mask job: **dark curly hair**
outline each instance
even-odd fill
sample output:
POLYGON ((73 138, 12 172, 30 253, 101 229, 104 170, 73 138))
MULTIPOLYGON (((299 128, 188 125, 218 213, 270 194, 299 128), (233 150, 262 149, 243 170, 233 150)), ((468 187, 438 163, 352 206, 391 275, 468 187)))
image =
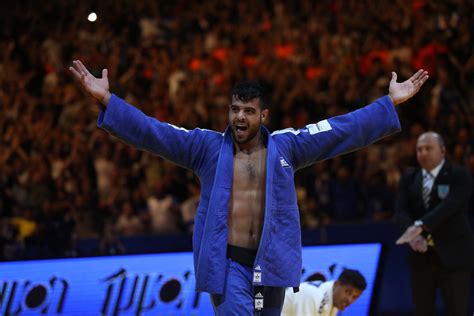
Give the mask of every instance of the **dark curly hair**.
POLYGON ((258 98, 260 101, 260 106, 261 110, 269 108, 269 104, 266 98, 265 94, 264 89, 261 84, 257 81, 253 80, 248 80, 244 81, 241 81, 235 84, 232 90, 232 96, 241 101, 246 103, 255 98, 258 98))

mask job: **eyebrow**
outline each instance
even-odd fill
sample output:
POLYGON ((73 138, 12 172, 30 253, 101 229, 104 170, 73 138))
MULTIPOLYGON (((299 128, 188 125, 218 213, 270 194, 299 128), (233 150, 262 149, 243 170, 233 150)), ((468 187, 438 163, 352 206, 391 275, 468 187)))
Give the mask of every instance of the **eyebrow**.
POLYGON ((257 110, 257 107, 246 105, 240 105, 232 103, 233 104, 228 105, 231 107, 235 107, 247 109, 253 109, 257 110))

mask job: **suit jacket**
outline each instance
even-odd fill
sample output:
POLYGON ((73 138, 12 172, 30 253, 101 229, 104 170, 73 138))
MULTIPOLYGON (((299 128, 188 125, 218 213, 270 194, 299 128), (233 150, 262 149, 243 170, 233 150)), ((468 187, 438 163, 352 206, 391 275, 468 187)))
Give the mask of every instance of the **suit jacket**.
MULTIPOLYGON (((401 177, 396 203, 397 220, 403 231, 419 219, 423 221, 424 225, 431 235, 435 243, 434 248, 446 268, 455 268, 472 267, 474 260, 474 239, 468 218, 469 201, 471 192, 472 180, 469 171, 463 167, 445 161, 433 184, 430 198, 429 209, 425 208, 422 197, 422 168, 410 169, 401 177)), ((421 253, 411 251, 411 261, 414 265, 418 262, 425 262, 421 253)))

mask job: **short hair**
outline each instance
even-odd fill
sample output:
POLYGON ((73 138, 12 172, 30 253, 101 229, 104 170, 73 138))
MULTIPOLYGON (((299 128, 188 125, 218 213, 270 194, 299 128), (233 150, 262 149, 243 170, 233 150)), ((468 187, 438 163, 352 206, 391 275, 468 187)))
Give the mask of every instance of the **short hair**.
POLYGON ((427 131, 419 136, 419 138, 427 136, 431 136, 435 138, 438 143, 440 147, 440 148, 444 149, 445 148, 445 144, 444 140, 440 134, 436 132, 432 131, 427 131))
POLYGON ((255 98, 259 98, 260 102, 259 104, 261 109, 269 109, 269 104, 267 101, 265 94, 264 89, 261 84, 257 81, 253 80, 244 80, 246 81, 241 81, 235 84, 232 90, 232 96, 245 103, 246 103, 255 98))
POLYGON ((344 269, 342 273, 340 275, 338 279, 339 282, 344 285, 351 285, 356 288, 362 291, 366 289, 367 285, 366 281, 364 277, 359 271, 351 269, 344 269))

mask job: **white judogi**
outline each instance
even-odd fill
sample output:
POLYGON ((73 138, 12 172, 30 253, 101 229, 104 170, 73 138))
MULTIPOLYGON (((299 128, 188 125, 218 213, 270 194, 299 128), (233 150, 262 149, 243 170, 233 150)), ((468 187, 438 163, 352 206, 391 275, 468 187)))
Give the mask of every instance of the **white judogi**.
POLYGON ((333 306, 333 289, 334 281, 330 281, 322 283, 320 280, 315 282, 305 282, 300 284, 299 291, 300 292, 294 293, 292 288, 287 288, 285 294, 285 299, 281 316, 308 316, 312 315, 319 316, 333 316, 337 315, 338 309, 333 306))

